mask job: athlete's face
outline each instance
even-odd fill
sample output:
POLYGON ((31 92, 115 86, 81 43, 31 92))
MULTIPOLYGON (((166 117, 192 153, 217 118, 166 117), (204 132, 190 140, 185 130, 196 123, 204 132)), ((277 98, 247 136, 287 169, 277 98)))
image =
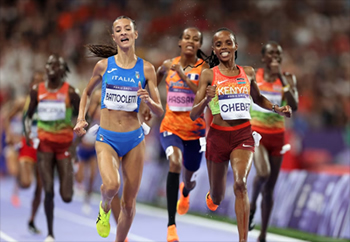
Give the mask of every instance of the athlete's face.
POLYGON ((269 67, 272 62, 278 62, 280 65, 282 61, 282 48, 280 45, 272 43, 268 43, 270 44, 267 44, 265 50, 266 48, 265 53, 262 58, 262 62, 264 63, 269 67))
POLYGON ((181 48, 181 52, 184 54, 191 55, 195 55, 200 48, 201 46, 201 34, 197 29, 191 28, 189 28, 184 30, 181 41, 180 39, 179 41, 179 45, 181 48))
POLYGON ((238 48, 238 44, 235 41, 235 39, 233 35, 228 31, 223 30, 216 33, 213 38, 213 43, 212 48, 214 52, 219 59, 220 61, 225 62, 235 58, 235 52, 238 48))
POLYGON ((113 24, 113 36, 112 34, 113 39, 120 48, 129 48, 134 45, 135 41, 136 38, 137 40, 138 35, 137 31, 135 31, 134 25, 129 19, 123 18, 121 19, 117 19, 113 24))
POLYGON ((46 65, 46 71, 49 78, 56 78, 62 76, 62 66, 59 59, 56 55, 50 55, 48 59, 46 65))

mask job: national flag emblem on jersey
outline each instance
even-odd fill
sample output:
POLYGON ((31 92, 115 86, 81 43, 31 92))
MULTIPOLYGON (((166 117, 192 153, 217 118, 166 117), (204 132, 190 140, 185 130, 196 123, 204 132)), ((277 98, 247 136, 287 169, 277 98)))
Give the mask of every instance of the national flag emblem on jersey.
POLYGON ((191 73, 187 75, 190 80, 198 80, 199 78, 199 74, 191 73))
POLYGON ((138 80, 140 77, 140 75, 138 71, 137 72, 136 70, 135 75, 138 80))
POLYGON ((99 140, 102 141, 104 140, 103 135, 101 133, 99 136, 99 140))

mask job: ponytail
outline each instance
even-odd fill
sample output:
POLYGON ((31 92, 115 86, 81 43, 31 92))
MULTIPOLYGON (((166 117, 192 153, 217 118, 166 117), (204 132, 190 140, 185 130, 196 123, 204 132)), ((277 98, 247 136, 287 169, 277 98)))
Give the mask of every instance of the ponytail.
POLYGON ((94 55, 91 56, 96 57, 108 58, 108 57, 116 55, 118 52, 118 50, 116 46, 115 45, 99 44, 89 44, 84 46, 94 55))

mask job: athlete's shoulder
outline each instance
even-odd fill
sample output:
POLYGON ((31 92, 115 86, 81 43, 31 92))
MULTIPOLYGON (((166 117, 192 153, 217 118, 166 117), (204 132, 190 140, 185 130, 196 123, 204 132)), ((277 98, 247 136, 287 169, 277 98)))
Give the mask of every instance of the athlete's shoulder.
POLYGON ((200 79, 205 81, 209 83, 211 83, 211 82, 213 78, 213 68, 207 68, 209 69, 205 69, 201 72, 200 79))
POLYGON ((249 66, 242 66, 243 69, 246 74, 250 76, 255 74, 255 71, 253 67, 249 66))
POLYGON ((150 62, 143 59, 144 65, 144 71, 146 72, 151 71, 155 71, 155 69, 154 65, 150 63, 150 62))
POLYGON ((170 58, 172 59, 168 59, 163 62, 162 65, 163 66, 167 69, 171 69, 170 68, 175 58, 170 58))
POLYGON ((284 72, 283 75, 288 81, 290 84, 295 85, 296 85, 297 82, 296 77, 294 74, 288 72, 284 72))
POLYGON ((95 67, 96 69, 100 69, 102 70, 107 68, 108 64, 108 58, 105 58, 100 60, 96 63, 95 67))

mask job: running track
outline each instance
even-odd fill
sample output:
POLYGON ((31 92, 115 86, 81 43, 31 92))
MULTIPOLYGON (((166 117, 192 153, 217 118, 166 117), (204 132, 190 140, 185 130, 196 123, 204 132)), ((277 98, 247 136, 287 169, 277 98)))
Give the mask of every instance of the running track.
MULTIPOLYGON (((72 202, 68 204, 63 203, 59 195, 58 188, 56 185, 55 190, 55 207, 54 230, 56 242, 91 241, 103 241, 114 242, 116 232, 115 223, 111 215, 111 232, 108 238, 101 238, 97 233, 95 227, 95 221, 98 210, 99 197, 92 199, 92 211, 90 215, 86 215, 81 212, 82 200, 80 195, 75 195, 72 202)), ((13 185, 13 180, 8 178, 1 178, 0 183, 0 241, 17 242, 42 241, 45 239, 47 231, 44 212, 42 203, 39 209, 36 220, 36 225, 43 233, 39 235, 33 235, 28 232, 27 227, 27 222, 30 212, 30 205, 34 186, 29 189, 20 191, 21 206, 18 208, 13 207, 10 202, 10 198, 13 185)), ((238 241, 238 235, 236 226, 226 223, 190 215, 181 216, 177 215, 177 228, 179 237, 181 241, 201 242, 238 241)), ((135 218, 128 236, 130 242, 155 242, 166 241, 166 237, 167 213, 165 209, 156 208, 141 204, 137 204, 137 210, 135 218)), ((266 238, 271 242, 293 242, 302 241, 287 237, 271 234, 266 238)), ((259 231, 255 230, 249 233, 249 242, 256 242, 259 231)))

